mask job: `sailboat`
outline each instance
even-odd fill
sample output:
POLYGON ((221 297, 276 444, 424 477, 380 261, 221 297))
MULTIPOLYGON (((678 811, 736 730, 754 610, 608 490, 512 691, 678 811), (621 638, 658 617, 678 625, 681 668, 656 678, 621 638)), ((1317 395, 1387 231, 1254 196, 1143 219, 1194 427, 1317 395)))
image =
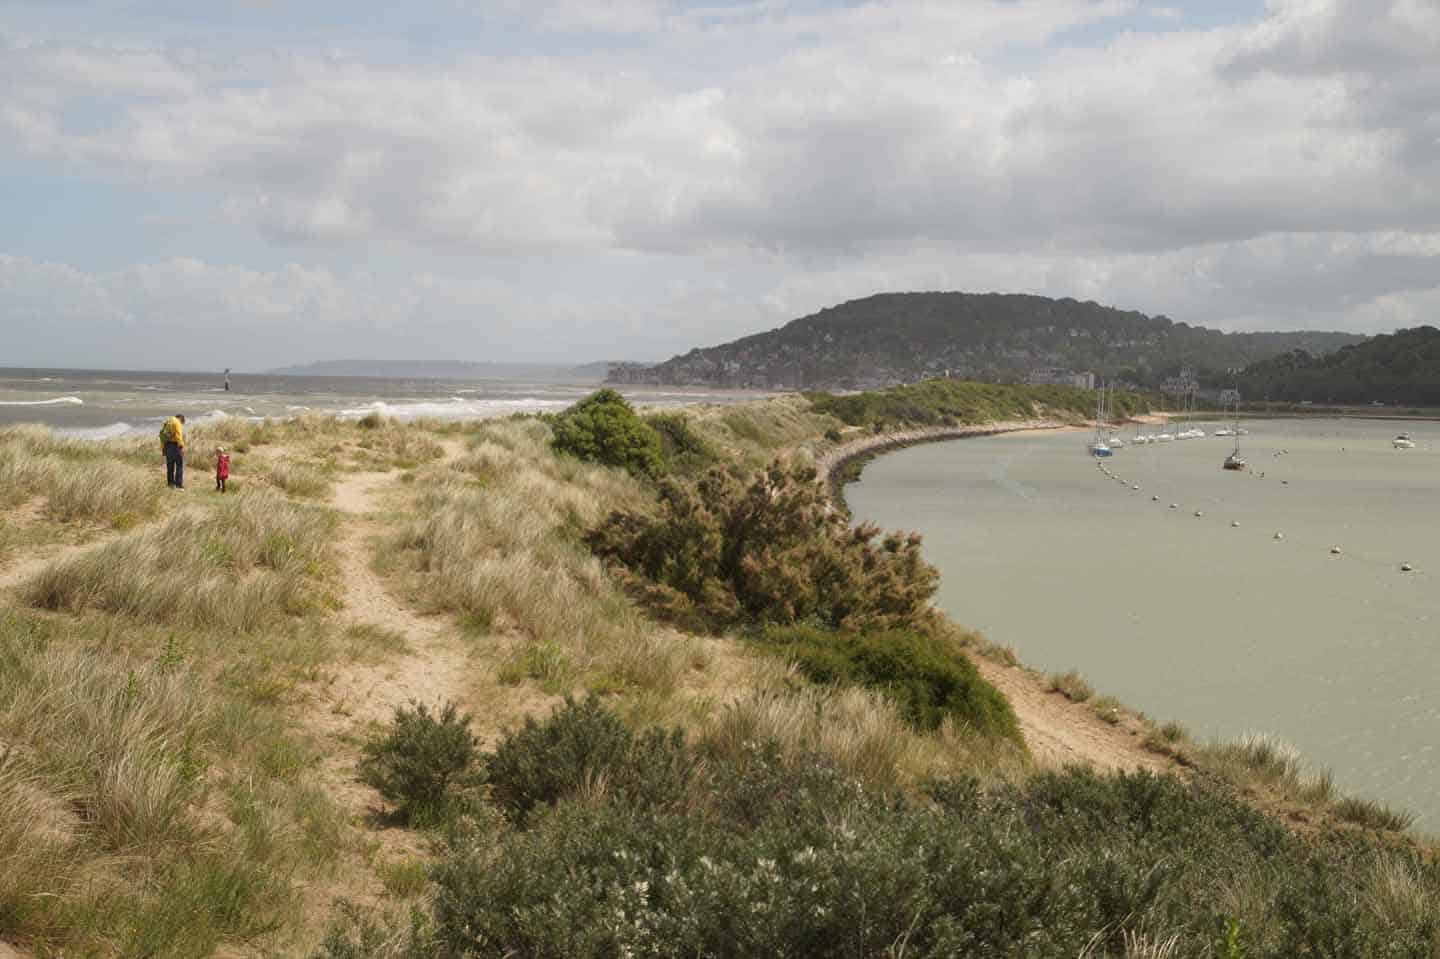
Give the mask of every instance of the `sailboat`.
POLYGON ((1105 437, 1106 395, 1103 381, 1099 387, 1099 395, 1097 403, 1096 428, 1095 437, 1088 449, 1093 457, 1108 457, 1113 456, 1113 451, 1105 437))
POLYGON ((1240 431, 1238 418, 1239 414, 1239 395, 1237 390, 1234 397, 1235 411, 1235 425, 1234 429, 1235 443, 1232 453, 1226 458, 1222 465, 1222 469, 1240 471, 1246 469, 1247 465, 1245 460, 1240 454, 1240 431))

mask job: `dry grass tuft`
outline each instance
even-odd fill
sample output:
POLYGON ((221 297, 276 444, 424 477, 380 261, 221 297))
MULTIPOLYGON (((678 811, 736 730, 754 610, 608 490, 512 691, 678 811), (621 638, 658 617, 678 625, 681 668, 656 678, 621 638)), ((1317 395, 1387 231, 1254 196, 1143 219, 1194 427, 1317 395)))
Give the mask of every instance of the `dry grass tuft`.
POLYGON ((1234 784, 1261 787, 1285 799, 1316 805, 1326 805, 1332 797, 1333 781, 1330 773, 1324 770, 1313 772, 1308 770, 1297 748, 1271 735, 1250 733, 1233 742, 1213 743, 1194 750, 1193 757, 1202 768, 1234 784))
POLYGON ((1048 689, 1053 692, 1059 692, 1073 702, 1082 703, 1091 699, 1094 694, 1093 688, 1076 670, 1071 670, 1064 673, 1056 673, 1051 675, 1048 680, 1048 689))
POLYGON ((232 631, 250 631, 286 615, 299 615, 319 608, 325 602, 319 581, 327 567, 334 516, 327 511, 294 504, 275 494, 261 491, 229 498, 209 513, 180 512, 161 524, 47 566, 23 587, 23 602, 38 608, 76 612, 99 610, 122 614, 147 623, 196 626, 232 631))
POLYGON ((164 491, 157 472, 144 470, 118 460, 109 446, 62 439, 40 428, 26 427, 0 431, 0 508, 9 508, 36 496, 45 497, 47 517, 58 522, 97 522, 124 527, 154 515, 164 491))

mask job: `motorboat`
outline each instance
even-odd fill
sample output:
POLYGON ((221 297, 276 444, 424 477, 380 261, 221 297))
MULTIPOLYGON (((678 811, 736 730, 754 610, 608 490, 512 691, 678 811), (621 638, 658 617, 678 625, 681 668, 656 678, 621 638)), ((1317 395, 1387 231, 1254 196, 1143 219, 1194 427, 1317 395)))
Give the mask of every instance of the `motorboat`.
POLYGON ((1401 433, 1392 441, 1394 448, 1401 449, 1411 449, 1415 448, 1415 442, 1405 433, 1401 433))

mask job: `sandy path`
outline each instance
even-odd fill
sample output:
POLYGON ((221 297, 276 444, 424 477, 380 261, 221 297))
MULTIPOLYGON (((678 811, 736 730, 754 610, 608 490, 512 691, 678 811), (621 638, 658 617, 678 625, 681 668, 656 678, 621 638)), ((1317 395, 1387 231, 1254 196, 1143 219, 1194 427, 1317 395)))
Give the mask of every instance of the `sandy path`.
POLYGON ((1138 722, 1127 715, 1113 725, 1098 718, 1089 704, 1073 702, 1061 694, 1047 690, 1044 678, 1019 666, 1011 667, 980 657, 972 658, 983 677, 1002 692, 1012 704, 1026 742, 1037 764, 1052 767, 1081 763, 1106 771, 1145 769, 1158 772, 1175 771, 1178 767, 1172 760, 1143 748, 1141 742, 1144 731, 1138 722))
POLYGON ((386 806, 378 792, 356 780, 356 769, 362 755, 360 746, 371 724, 389 721, 395 708, 413 700, 435 708, 450 699, 464 705, 470 654, 449 616, 422 616, 395 599, 372 567, 371 539, 381 531, 382 493, 395 482, 398 474, 364 472, 350 475, 336 485, 332 505, 343 514, 335 547, 344 604, 337 617, 346 625, 377 627, 404 638, 405 648, 397 653, 336 664, 323 680, 313 684, 298 720, 317 742, 322 758, 315 772, 316 783, 363 832, 364 842, 345 856, 335 879, 319 878, 304 890, 307 939, 317 938, 329 921, 335 901, 342 898, 363 905, 396 905, 385 900, 384 886, 374 868, 380 863, 421 858, 428 854, 421 835, 385 820, 386 806))
POLYGON ((469 655, 448 617, 423 617, 396 600, 372 568, 369 540, 377 531, 378 492, 395 478, 389 473, 357 473, 337 483, 332 504, 344 514, 336 547, 344 605, 338 617, 349 625, 378 627, 404 638, 406 649, 381 661, 342 663, 314 690, 318 701, 304 718, 305 725, 326 741, 321 777, 328 792, 355 815, 372 818, 383 809, 379 795, 354 780, 360 753, 356 740, 370 722, 387 722, 396 707, 415 701, 434 707, 448 700, 462 701, 469 655))

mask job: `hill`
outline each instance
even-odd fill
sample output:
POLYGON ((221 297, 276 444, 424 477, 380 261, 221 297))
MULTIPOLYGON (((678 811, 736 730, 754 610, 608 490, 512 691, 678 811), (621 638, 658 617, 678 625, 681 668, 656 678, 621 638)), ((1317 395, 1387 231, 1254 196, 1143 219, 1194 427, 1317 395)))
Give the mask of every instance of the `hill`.
POLYGON ((1440 406, 1440 330, 1428 325, 1376 337, 1323 356, 1314 356, 1303 350, 1291 351, 1251 365, 1240 375, 1239 386, 1245 398, 1347 404, 1383 403, 1391 405, 1440 406))
POLYGON ((652 366, 621 364, 611 371, 610 382, 773 389, 846 389, 883 387, 939 375, 994 381, 1018 380, 1037 366, 1090 370, 1148 387, 1185 366, 1195 367, 1203 383, 1218 385, 1230 379, 1224 373, 1294 349, 1319 355, 1363 340, 1355 334, 1318 332, 1227 333, 1087 302, 1029 295, 926 292, 879 294, 835 306, 791 322, 778 329, 688 353, 652 366))

